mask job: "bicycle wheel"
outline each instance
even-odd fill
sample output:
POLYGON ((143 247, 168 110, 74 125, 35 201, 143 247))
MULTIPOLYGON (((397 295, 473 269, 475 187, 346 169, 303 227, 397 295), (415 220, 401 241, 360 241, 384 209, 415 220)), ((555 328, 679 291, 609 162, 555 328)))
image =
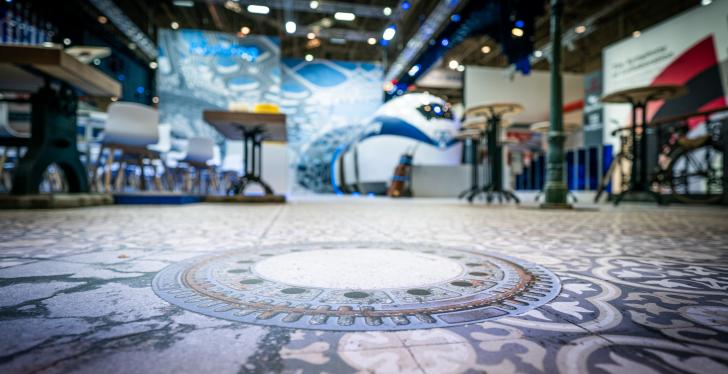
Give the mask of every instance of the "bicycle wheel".
POLYGON ((714 203, 720 201, 723 192, 722 179, 722 170, 723 154, 710 146, 706 146, 692 149, 677 148, 670 155, 671 160, 667 170, 667 175, 673 195, 677 200, 686 203, 714 203))

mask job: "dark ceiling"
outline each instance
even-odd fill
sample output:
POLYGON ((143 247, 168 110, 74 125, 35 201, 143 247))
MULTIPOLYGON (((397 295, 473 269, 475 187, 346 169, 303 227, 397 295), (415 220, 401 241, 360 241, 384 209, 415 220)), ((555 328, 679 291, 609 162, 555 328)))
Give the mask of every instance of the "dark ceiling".
MULTIPOLYGON (((266 15, 251 14, 245 10, 246 1, 208 0, 188 1, 190 7, 174 5, 175 0, 117 0, 113 2, 151 39, 155 41, 157 28, 170 28, 171 22, 177 22, 181 28, 203 29, 237 33, 244 27, 250 28, 252 34, 261 34, 281 37, 282 55, 290 57, 302 57, 308 53, 320 58, 349 60, 380 60, 387 66, 394 60, 407 41, 419 28, 439 2, 434 0, 406 0, 411 5, 406 11, 402 10, 403 0, 320 0, 320 4, 334 5, 343 8, 357 6, 371 7, 375 10, 390 7, 393 11, 391 15, 359 16, 352 22, 335 20, 331 12, 309 10, 293 11, 290 2, 299 0, 270 0, 257 3, 271 5, 271 12, 266 15), (386 47, 367 44, 367 37, 380 38, 383 30, 392 23, 397 23, 398 30, 396 38, 386 47), (284 23, 290 19, 297 21, 298 29, 295 35, 285 34, 284 23), (310 31, 316 32, 319 45, 310 41, 306 34, 310 31), (283 4, 280 9, 273 4, 283 4)), ((666 0, 654 1, 632 0, 565 0, 564 30, 568 31, 593 16, 599 15, 586 33, 573 42, 566 44, 563 68, 569 72, 587 72, 601 68, 601 50, 608 45, 629 36, 636 30, 644 29, 699 4, 699 0, 666 0)), ((114 37, 122 45, 128 45, 129 40, 110 23, 100 24, 96 21, 102 13, 87 0, 48 1, 27 0, 41 8, 46 8, 50 16, 63 17, 65 23, 74 23, 76 27, 91 28, 114 37)), ((484 36, 470 37, 447 52, 444 61, 455 59, 466 65, 507 66, 507 61, 493 41, 484 36), (491 46, 491 51, 486 54, 480 50, 485 45, 491 46)), ((547 8, 544 15, 536 19, 533 39, 535 50, 548 43, 549 13, 547 8)), ((535 69, 548 69, 548 62, 544 59, 534 65, 535 69)), ((148 59, 140 50, 130 51, 142 60, 148 59)))

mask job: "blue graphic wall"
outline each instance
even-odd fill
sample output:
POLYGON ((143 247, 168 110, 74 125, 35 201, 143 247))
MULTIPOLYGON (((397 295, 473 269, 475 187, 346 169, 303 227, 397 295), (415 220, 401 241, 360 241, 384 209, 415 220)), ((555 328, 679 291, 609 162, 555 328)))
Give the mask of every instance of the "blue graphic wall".
POLYGON ((327 166, 328 161, 316 152, 308 152, 313 147, 317 147, 330 156, 331 151, 342 143, 349 141, 354 129, 362 127, 382 104, 382 83, 383 71, 381 65, 373 63, 324 60, 316 60, 309 62, 299 59, 283 59, 281 67, 282 79, 279 102, 282 110, 288 117, 289 160, 291 167, 292 192, 299 191, 303 188, 319 192, 327 192, 330 187, 319 186, 327 178, 306 178, 306 175, 296 172, 300 165, 306 165, 314 171, 308 174, 318 174, 316 164, 320 164, 322 173, 327 166), (321 142, 327 143, 322 146, 321 142))
POLYGON ((159 67, 157 73, 157 89, 160 100, 159 107, 162 122, 171 124, 175 136, 208 136, 219 141, 221 136, 202 120, 202 111, 206 109, 228 109, 231 103, 246 103, 250 108, 257 103, 278 103, 280 84, 280 48, 278 39, 264 36, 249 36, 242 38, 229 34, 197 30, 159 30, 159 67))

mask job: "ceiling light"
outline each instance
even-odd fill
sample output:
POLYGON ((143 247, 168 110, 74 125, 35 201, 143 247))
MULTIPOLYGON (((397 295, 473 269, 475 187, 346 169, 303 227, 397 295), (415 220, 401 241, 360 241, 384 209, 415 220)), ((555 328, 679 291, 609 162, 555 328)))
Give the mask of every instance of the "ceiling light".
POLYGON ((383 14, 386 16, 390 16, 392 13, 392 9, 390 7, 387 7, 383 8, 383 14))
POLYGON ((396 33, 396 29, 395 26, 390 26, 385 29, 385 30, 382 37, 385 41, 388 41, 393 39, 396 33))
POLYGON ((152 102, 155 104, 158 104, 159 102, 159 97, 155 96, 152 98, 152 102))
POLYGON ((153 69, 157 69, 158 65, 158 63, 154 61, 153 61, 149 63, 149 68, 155 70, 153 69))
POLYGON ((297 27, 296 23, 292 21, 288 21, 285 25, 285 29, 287 33, 291 34, 295 33, 297 27))
POLYGON ((637 38, 641 36, 641 32, 638 30, 637 30, 633 32, 632 35, 633 38, 637 38))
POLYGON ((416 75, 420 68, 420 65, 413 65, 408 72, 408 75, 412 77, 416 75))
POLYGON ((355 14, 348 12, 337 12, 333 15, 335 19, 341 21, 352 21, 356 18, 355 14))
POLYGON ((93 64, 97 66, 101 65, 101 60, 97 58, 93 60, 93 64))
POLYGON ((580 25, 575 28, 575 32, 578 34, 584 33, 586 30, 586 26, 582 25, 580 25))
POLYGON ((113 96, 109 99, 113 102, 114 102, 118 101, 118 97, 114 96, 113 96))
POLYGON ((441 45, 445 47, 447 47, 449 44, 449 40, 446 38, 445 38, 441 40, 441 45))
POLYGON ((170 27, 174 30, 180 29, 179 28, 180 26, 178 22, 171 22, 170 27))
POLYGON ((465 66, 464 65, 461 65, 457 66, 456 70, 459 72, 463 72, 465 70, 465 66))
POLYGON ((712 2, 712 0, 701 0, 701 5, 704 6, 710 5, 712 2))
POLYGON ((67 38, 64 38, 63 40, 63 44, 67 46, 69 46, 71 43, 71 39, 67 38))
POLYGON ((453 70, 458 69, 456 68, 460 65, 458 61, 453 59, 454 60, 450 60, 448 67, 453 70))
POLYGON ((317 9, 319 6, 319 1, 315 1, 315 0, 309 3, 310 8, 313 9, 317 9))
POLYGON ((305 55, 305 60, 309 62, 312 61, 313 61, 314 57, 312 56, 314 55, 308 54, 305 55))
POLYGON ((486 45, 481 48, 481 52, 485 54, 487 54, 491 52, 491 47, 490 47, 486 45))
POLYGON ((99 16, 97 19, 100 24, 106 24, 108 21, 108 19, 104 16, 99 16))
POLYGON ((246 9, 249 13, 260 14, 267 14, 270 12, 270 8, 266 6, 262 5, 258 5, 252 4, 253 5, 248 5, 246 9))
POLYGON ((516 27, 512 29, 512 35, 516 37, 520 37, 523 36, 524 32, 523 29, 521 29, 516 27))
POLYGON ((248 35, 250 33, 251 29, 249 27, 245 26, 241 28, 241 33, 245 35, 248 35))
POLYGON ((377 41, 376 38, 375 38, 372 37, 368 38, 367 42, 369 45, 373 45, 376 44, 377 41))
POLYGON ((534 56, 537 58, 539 58, 543 56, 543 52, 541 50, 538 50, 534 51, 534 56))
POLYGON ((314 39, 316 38, 316 34, 312 32, 310 32, 307 34, 307 38, 310 40, 314 39))
POLYGON ((194 6, 194 2, 190 0, 174 0, 173 3, 175 6, 184 7, 192 7, 194 6))

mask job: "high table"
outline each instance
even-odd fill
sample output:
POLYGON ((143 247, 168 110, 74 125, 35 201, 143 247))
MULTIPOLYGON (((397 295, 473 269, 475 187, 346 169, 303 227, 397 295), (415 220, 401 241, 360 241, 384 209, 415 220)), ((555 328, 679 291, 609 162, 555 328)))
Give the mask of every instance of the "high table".
POLYGON ((70 192, 89 192, 88 172, 81 162, 76 142, 76 111, 78 102, 77 89, 91 96, 110 97, 121 95, 121 84, 100 71, 79 61, 56 46, 50 47, 0 44, 0 90, 5 91, 33 93, 30 97, 31 109, 31 138, 27 144, 28 150, 18 163, 13 182, 12 194, 38 194, 44 171, 54 162, 62 169, 67 180, 70 192))
POLYGON ((615 200, 616 205, 625 197, 630 194, 644 195, 649 193, 658 203, 662 202, 661 196, 649 188, 647 164, 647 144, 646 140, 647 118, 647 106, 649 102, 657 100, 668 100, 687 94, 687 90, 684 86, 676 85, 654 85, 627 89, 614 92, 602 97, 602 102, 609 104, 631 104, 631 114, 632 126, 631 130, 632 144, 632 163, 629 187, 626 191, 620 191, 615 200), (641 111, 640 136, 637 136, 637 110, 641 111))
POLYGON ((229 140, 243 140, 243 174, 228 192, 237 195, 243 195, 246 187, 252 184, 259 184, 264 190, 266 195, 274 195, 273 189, 262 179, 262 151, 261 144, 263 139, 274 141, 286 141, 286 115, 278 113, 257 113, 211 110, 204 110, 203 119, 229 140))
MULTIPOLYGON (((489 156, 490 179, 489 184, 485 185, 482 190, 486 195, 486 201, 491 202, 496 198, 500 201, 513 199, 517 203, 521 202, 511 190, 504 189, 503 184, 503 171, 502 144, 499 140, 501 126, 504 124, 503 117, 507 115, 512 115, 523 111, 523 107, 519 104, 515 103, 493 103, 491 104, 481 105, 468 108, 465 112, 465 117, 485 117, 487 147, 489 156)), ((474 195, 469 198, 470 202, 474 197, 474 195)))

